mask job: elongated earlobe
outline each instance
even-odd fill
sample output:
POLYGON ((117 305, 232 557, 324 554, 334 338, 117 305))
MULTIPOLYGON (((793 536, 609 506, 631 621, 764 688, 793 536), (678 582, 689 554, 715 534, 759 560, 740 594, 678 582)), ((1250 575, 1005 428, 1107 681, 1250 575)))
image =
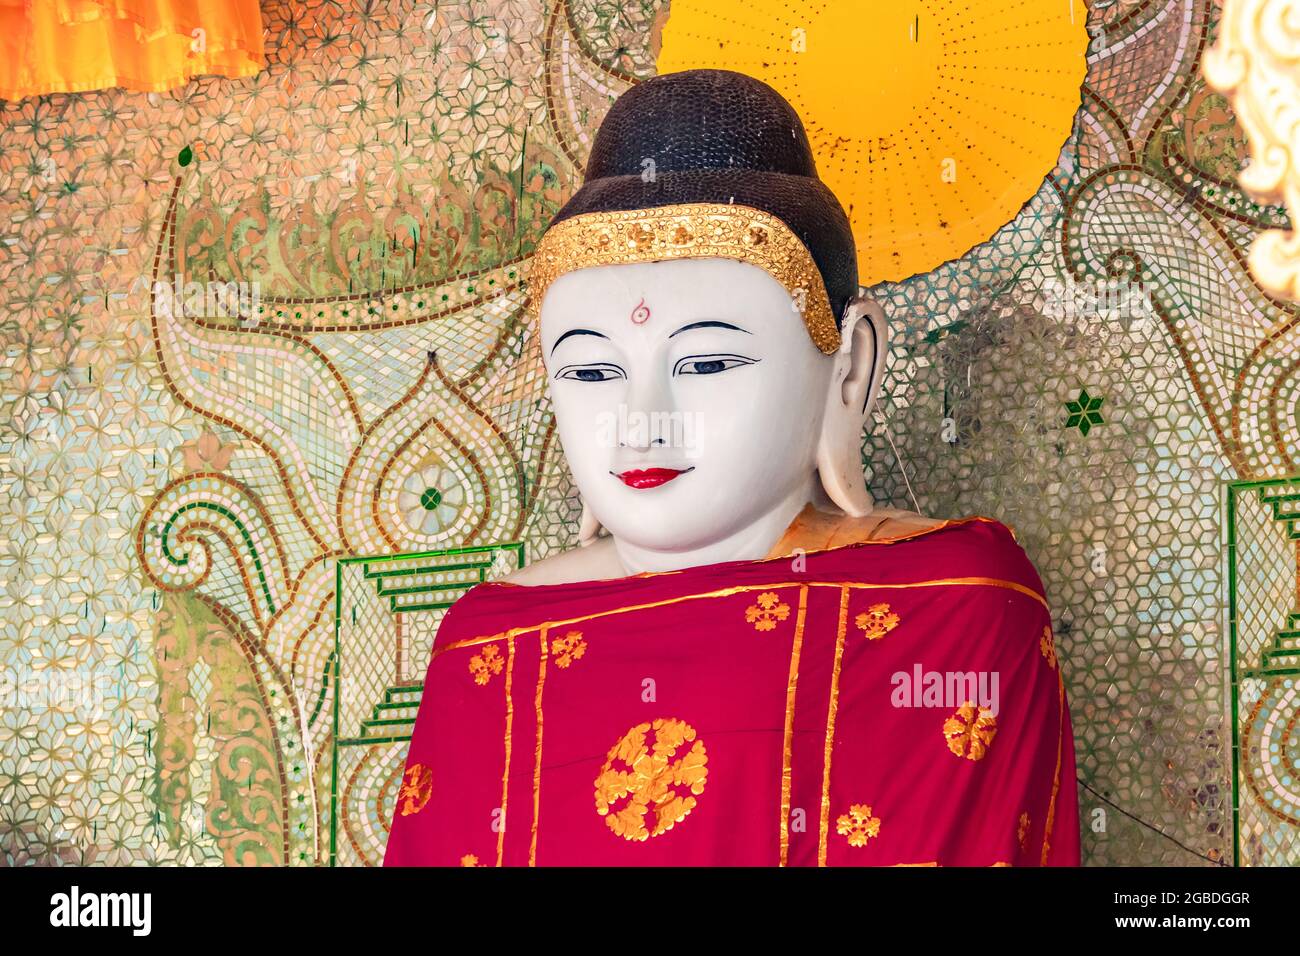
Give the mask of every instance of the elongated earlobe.
POLYGON ((817 455, 817 466, 823 488, 829 498, 848 515, 861 517, 871 512, 873 501, 866 487, 861 458, 861 444, 863 427, 882 377, 887 344, 887 328, 883 311, 876 303, 857 296, 847 307, 842 327, 843 344, 835 357, 836 365, 828 391, 817 455))

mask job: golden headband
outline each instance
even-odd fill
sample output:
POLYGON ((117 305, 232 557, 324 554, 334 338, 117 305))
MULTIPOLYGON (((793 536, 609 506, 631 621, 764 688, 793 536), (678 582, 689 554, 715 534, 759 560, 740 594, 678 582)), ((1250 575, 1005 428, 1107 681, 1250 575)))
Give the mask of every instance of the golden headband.
POLYGON ((753 264, 770 274, 790 293, 815 346, 826 355, 837 351, 841 340, 822 277, 807 248, 781 219, 754 207, 717 203, 687 203, 644 209, 585 213, 555 224, 544 234, 534 253, 529 280, 529 313, 536 318, 549 285, 562 274, 593 266, 647 262, 687 258, 727 258, 753 264))

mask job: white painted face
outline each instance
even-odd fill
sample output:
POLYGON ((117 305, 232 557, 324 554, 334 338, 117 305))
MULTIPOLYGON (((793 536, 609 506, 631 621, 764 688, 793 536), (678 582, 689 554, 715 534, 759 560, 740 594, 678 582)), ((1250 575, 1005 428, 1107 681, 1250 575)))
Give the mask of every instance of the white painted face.
POLYGON ((540 313, 541 344, 563 449, 585 504, 618 542, 659 552, 693 551, 732 538, 811 488, 829 385, 837 363, 814 346, 787 290, 760 267, 727 259, 692 259, 580 269, 560 277, 548 288, 540 313))

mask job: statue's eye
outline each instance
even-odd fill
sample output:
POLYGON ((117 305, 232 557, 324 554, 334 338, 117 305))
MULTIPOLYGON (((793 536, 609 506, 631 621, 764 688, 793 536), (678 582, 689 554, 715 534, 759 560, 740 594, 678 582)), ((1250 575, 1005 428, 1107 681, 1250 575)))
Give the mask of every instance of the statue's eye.
POLYGON ((756 360, 734 355, 711 355, 709 356, 693 356, 682 359, 677 364, 674 370, 675 374, 682 375, 710 375, 722 372, 740 365, 754 364, 756 360))
POLYGON ((613 365, 592 365, 590 366, 568 366, 562 369, 556 374, 556 378, 583 382, 596 383, 609 381, 625 377, 622 369, 613 365))

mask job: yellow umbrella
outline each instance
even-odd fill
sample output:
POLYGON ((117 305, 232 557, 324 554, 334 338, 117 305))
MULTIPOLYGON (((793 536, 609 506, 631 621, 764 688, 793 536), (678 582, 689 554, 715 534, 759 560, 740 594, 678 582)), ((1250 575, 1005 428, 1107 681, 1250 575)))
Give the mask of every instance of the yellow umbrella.
POLYGON ((821 176, 849 213, 858 247, 861 284, 901 280, 967 253, 1014 217, 1055 166, 1081 103, 1088 39, 1084 0, 823 0, 674 0, 656 66, 660 74, 695 68, 730 68, 764 80, 785 95, 804 120, 821 176))

